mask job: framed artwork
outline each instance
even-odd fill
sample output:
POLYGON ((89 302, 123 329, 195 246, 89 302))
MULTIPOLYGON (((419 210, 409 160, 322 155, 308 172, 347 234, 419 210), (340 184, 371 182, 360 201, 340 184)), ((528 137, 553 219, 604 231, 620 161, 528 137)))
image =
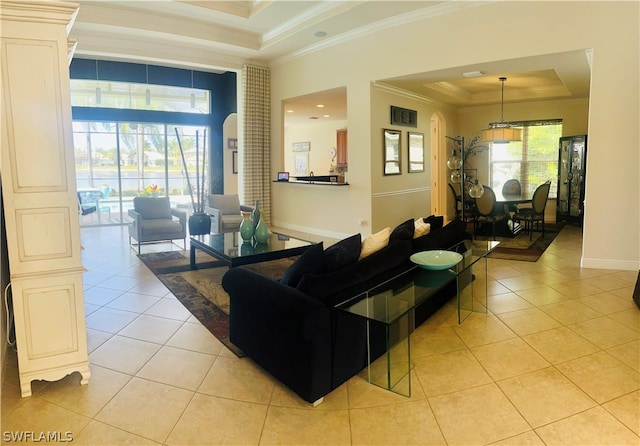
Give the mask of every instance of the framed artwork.
POLYGON ((408 173, 424 172, 424 134, 417 132, 408 132, 408 173))
POLYGON ((383 149, 384 175, 397 175, 401 174, 401 132, 397 130, 383 129, 383 149))
POLYGON ((306 152, 310 151, 310 142, 295 142, 293 143, 292 144, 292 151, 295 152, 306 152))
POLYGON ((237 150, 238 147, 237 138, 228 138, 227 141, 227 147, 228 149, 237 150))
POLYGON ((306 153, 296 153, 294 156, 294 176, 304 176, 308 174, 309 156, 308 152, 306 153))
POLYGON ((234 151, 233 153, 232 151, 232 173, 234 174, 238 174, 238 151, 234 151))

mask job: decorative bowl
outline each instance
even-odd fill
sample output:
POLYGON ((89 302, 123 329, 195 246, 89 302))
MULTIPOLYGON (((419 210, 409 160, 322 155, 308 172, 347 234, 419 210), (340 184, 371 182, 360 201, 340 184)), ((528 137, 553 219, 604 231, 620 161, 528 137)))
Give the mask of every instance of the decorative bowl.
POLYGON ((433 270, 442 270, 450 268, 456 265, 463 260, 463 256, 457 252, 442 250, 431 250, 427 251, 417 252, 410 256, 411 261, 424 269, 433 270))

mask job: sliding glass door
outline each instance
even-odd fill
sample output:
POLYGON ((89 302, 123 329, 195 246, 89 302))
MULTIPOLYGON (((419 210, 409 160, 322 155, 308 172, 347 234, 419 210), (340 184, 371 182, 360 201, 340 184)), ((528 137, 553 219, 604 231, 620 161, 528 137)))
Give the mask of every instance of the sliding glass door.
POLYGON ((81 225, 124 224, 129 223, 128 210, 132 208, 134 196, 170 196, 172 205, 191 211, 196 190, 208 190, 208 160, 205 154, 205 137, 206 127, 201 127, 135 122, 115 122, 73 121, 77 184, 81 225), (184 164, 180 147, 181 143, 184 153, 184 164), (183 168, 185 162, 187 166, 187 174, 183 168))

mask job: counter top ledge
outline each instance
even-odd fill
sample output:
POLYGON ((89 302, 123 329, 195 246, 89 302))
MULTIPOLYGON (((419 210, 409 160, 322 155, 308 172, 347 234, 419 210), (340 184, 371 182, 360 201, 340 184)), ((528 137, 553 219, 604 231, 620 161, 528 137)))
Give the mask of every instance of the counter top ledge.
POLYGON ((329 186, 349 186, 349 182, 339 182, 317 181, 296 180, 290 181, 283 181, 273 180, 274 183, 293 184, 306 184, 310 185, 329 186))

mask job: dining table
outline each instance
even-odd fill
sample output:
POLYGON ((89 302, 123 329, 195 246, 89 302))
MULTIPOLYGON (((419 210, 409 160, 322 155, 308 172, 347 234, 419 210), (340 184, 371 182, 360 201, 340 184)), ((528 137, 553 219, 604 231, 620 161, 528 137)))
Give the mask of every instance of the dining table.
POLYGON ((495 190, 496 202, 496 206, 502 205, 504 208, 504 212, 508 217, 507 222, 507 224, 500 228, 496 228, 498 235, 504 235, 514 237, 520 233, 523 229, 522 225, 518 222, 512 220, 510 214, 509 209, 510 205, 518 205, 532 203, 533 193, 524 191, 519 194, 504 194, 499 190, 495 190), (511 220, 511 224, 508 223, 511 220))
POLYGON ((519 194, 504 194, 498 190, 494 190, 496 198, 496 203, 507 205, 512 204, 519 204, 530 203, 532 202, 533 194, 525 191, 519 194))

